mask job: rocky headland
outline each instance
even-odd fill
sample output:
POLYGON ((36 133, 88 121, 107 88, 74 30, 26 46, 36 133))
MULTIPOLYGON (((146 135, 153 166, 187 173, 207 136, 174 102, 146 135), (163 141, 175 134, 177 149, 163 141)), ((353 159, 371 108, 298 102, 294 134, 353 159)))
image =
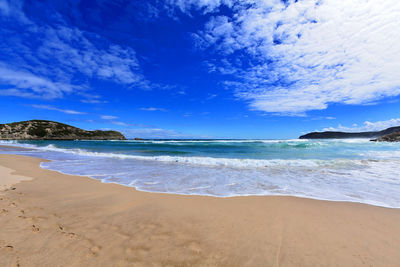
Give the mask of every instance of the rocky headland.
POLYGON ((373 140, 371 141, 400 141, 400 126, 392 127, 381 131, 361 132, 343 132, 333 131, 317 132, 313 132, 300 136, 299 139, 334 139, 357 138, 368 138, 373 140))
POLYGON ((124 140, 126 139, 124 135, 117 131, 105 131, 99 130, 89 131, 65 124, 53 121, 41 120, 30 120, 28 121, 24 121, 5 124, 0 124, 0 140, 124 140))
POLYGON ((400 142, 400 131, 392 133, 391 133, 380 137, 376 139, 370 140, 373 141, 378 141, 395 142, 400 142))

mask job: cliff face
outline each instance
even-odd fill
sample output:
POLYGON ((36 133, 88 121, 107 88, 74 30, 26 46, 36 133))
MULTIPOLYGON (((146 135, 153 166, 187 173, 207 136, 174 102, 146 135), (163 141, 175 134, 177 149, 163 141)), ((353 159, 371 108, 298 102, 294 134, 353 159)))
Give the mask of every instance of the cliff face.
POLYGON ((334 132, 330 131, 322 132, 314 132, 303 135, 298 138, 303 139, 334 139, 355 138, 377 138, 394 133, 395 132, 399 132, 400 130, 400 126, 396 127, 392 127, 381 131, 371 132, 360 132, 356 133, 340 132, 334 132))
POLYGON ((84 140, 125 140, 125 137, 120 132, 114 131, 100 131, 102 130, 89 131, 81 129, 68 125, 52 121, 38 120, 31 120, 29 121, 16 122, 7 124, 0 124, 0 140, 77 140, 75 139, 84 140))

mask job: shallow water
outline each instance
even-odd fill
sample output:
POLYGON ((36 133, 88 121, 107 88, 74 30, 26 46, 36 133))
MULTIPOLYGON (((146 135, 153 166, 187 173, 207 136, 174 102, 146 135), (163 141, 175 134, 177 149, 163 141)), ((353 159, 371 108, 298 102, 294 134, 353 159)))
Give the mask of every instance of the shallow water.
POLYGON ((221 196, 219 197, 250 195, 288 195, 330 200, 359 202, 388 207, 400 208, 400 143, 371 142, 365 139, 327 140, 186 140, 106 141, 4 141, 0 144, 27 147, 28 151, 14 151, 13 153, 34 156, 53 160, 43 163, 41 167, 69 174, 84 175, 107 182, 112 182, 134 187, 142 191, 221 196))

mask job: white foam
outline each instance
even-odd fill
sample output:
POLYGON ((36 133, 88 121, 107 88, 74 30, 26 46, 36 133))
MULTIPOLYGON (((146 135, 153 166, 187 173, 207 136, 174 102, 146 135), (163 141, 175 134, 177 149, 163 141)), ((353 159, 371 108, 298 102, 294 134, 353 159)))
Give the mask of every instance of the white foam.
POLYGON ((51 144, 43 147, 27 146, 40 150, 51 151, 74 154, 82 156, 101 157, 109 158, 128 159, 163 162, 170 163, 181 163, 193 165, 211 166, 218 167, 248 168, 259 168, 285 165, 286 166, 300 166, 315 167, 336 164, 346 163, 348 160, 337 160, 333 162, 329 160, 315 160, 299 159, 293 160, 273 159, 269 160, 257 159, 219 158, 211 157, 197 157, 193 156, 189 157, 179 156, 145 156, 111 153, 93 152, 81 149, 68 149, 58 148, 51 144))
POLYGON ((310 140, 304 139, 276 139, 272 140, 264 139, 237 139, 215 140, 211 139, 209 140, 124 140, 120 142, 124 142, 144 143, 163 144, 176 144, 183 143, 181 144, 194 143, 272 143, 293 142, 306 142, 310 140))
MULTIPOLYGON (((227 158, 188 156, 148 156, 132 155, 113 153, 94 152, 81 149, 69 149, 59 148, 52 144, 45 146, 38 146, 27 144, 20 144, 16 142, 11 142, 8 144, 38 149, 36 150, 52 151, 73 154, 82 156, 127 159, 162 162, 169 163, 180 163, 194 165, 220 167, 245 168, 261 168, 278 166, 297 167, 325 167, 353 165, 365 165, 366 160, 337 159, 331 160, 305 159, 251 159, 227 158)), ((366 156, 372 156, 376 155, 381 159, 394 155, 400 157, 400 151, 370 151, 372 152, 362 154, 366 156)))
MULTIPOLYGON (((337 141, 313 141, 314 145, 329 146, 335 149, 355 150, 362 158, 306 159, 250 159, 206 157, 164 156, 146 156, 95 152, 82 149, 63 149, 52 144, 44 147, 7 142, 12 145, 34 148, 42 155, 47 155, 55 161, 42 163, 42 167, 70 174, 87 175, 105 182, 111 182, 131 186, 143 191, 185 194, 209 195, 222 197, 252 195, 287 195, 337 201, 348 201, 359 202, 388 207, 400 208, 400 176, 397 169, 400 164, 400 149, 396 151, 397 145, 368 143, 363 140, 358 147, 347 140, 337 141), (392 150, 383 150, 387 148, 392 150)), ((282 156, 287 153, 282 149, 282 156)), ((300 144, 295 140, 293 144, 300 144)))

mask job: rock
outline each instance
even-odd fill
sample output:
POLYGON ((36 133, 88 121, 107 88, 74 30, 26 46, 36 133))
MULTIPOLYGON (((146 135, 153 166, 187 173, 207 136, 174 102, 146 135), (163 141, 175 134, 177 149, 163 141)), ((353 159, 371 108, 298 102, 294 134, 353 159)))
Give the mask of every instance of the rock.
POLYGON ((400 142, 400 131, 392 133, 391 133, 380 137, 374 140, 370 140, 373 141, 378 141, 395 142, 400 142))
POLYGON ((57 122, 44 120, 32 120, 28 121, 24 121, 5 124, 0 124, 0 140, 124 140, 126 139, 124 135, 117 131, 100 131, 102 130, 89 131, 81 129, 65 124, 57 122))

